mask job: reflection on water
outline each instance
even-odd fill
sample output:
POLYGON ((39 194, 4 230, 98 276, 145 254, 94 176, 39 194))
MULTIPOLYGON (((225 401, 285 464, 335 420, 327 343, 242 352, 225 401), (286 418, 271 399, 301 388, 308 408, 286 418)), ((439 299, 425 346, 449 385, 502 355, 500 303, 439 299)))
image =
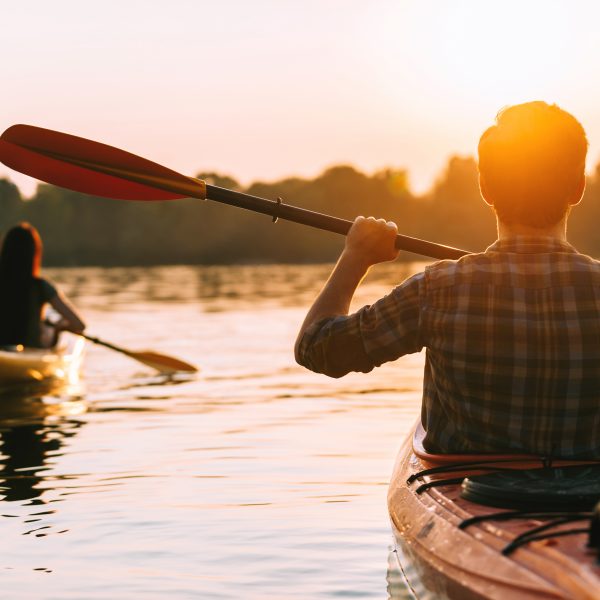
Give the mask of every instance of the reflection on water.
POLYGON ((51 473, 53 465, 61 455, 65 440, 74 436, 83 422, 71 417, 85 413, 86 404, 81 395, 82 389, 73 372, 73 376, 67 383, 54 380, 38 382, 14 384, 3 387, 0 391, 0 497, 6 508, 2 516, 6 519, 15 519, 21 526, 21 535, 41 538, 53 533, 67 533, 66 529, 56 529, 50 520, 56 511, 45 507, 49 500, 45 498, 47 490, 52 490, 57 476, 51 473))
MULTIPOLYGON (((136 268, 76 268, 47 270, 50 274, 67 292, 68 296, 77 298, 78 303, 94 309, 112 311, 116 304, 128 305, 151 302, 180 303, 198 303, 201 311, 213 311, 252 308, 257 305, 279 307, 304 305, 312 299, 327 277, 332 265, 299 266, 295 265, 250 265, 246 266, 183 266, 136 268)), ((369 293, 372 297, 376 288, 383 293, 422 266, 418 263, 403 263, 391 265, 381 265, 368 276, 369 293)), ((359 299, 364 293, 359 290, 359 299)))
MULTIPOLYGON (((163 378, 124 356, 97 346, 89 346, 84 372, 85 398, 45 395, 20 404, 8 402, 0 405, 0 483, 4 497, 0 503, 6 552, 0 561, 6 597, 75 599, 80 598, 208 598, 409 598, 387 553, 391 538, 385 501, 387 484, 398 448, 419 410, 423 357, 411 355, 366 375, 356 374, 335 381, 307 372, 294 363, 291 346, 307 305, 320 288, 330 266, 165 267, 145 269, 66 269, 47 272, 81 308, 92 334, 134 350, 150 349, 177 356, 202 367, 198 377, 163 378)), ((390 265, 375 271, 360 291, 357 303, 370 302, 419 267, 412 265, 390 265)))
POLYGON ((61 420, 53 423, 47 422, 17 424, 10 426, 0 426, 1 455, 0 460, 0 486, 4 501, 11 502, 40 498, 44 492, 44 487, 40 485, 45 479, 44 474, 49 468, 48 462, 59 456, 65 439, 75 435, 82 422, 71 420, 61 420))

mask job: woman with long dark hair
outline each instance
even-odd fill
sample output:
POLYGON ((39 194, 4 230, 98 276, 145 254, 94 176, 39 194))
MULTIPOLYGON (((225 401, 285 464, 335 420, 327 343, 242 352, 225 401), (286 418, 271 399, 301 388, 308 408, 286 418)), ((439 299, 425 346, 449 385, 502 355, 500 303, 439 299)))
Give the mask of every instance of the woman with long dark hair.
POLYGON ((56 344, 57 333, 61 330, 68 330, 77 333, 83 332, 85 325, 67 299, 47 280, 40 276, 42 251, 41 239, 36 229, 28 223, 23 222, 9 230, 4 239, 0 253, 0 346, 10 346, 21 345, 31 347, 47 347, 56 344), (49 333, 43 322, 46 308, 49 303, 60 316, 60 320, 53 325, 54 331, 49 333))

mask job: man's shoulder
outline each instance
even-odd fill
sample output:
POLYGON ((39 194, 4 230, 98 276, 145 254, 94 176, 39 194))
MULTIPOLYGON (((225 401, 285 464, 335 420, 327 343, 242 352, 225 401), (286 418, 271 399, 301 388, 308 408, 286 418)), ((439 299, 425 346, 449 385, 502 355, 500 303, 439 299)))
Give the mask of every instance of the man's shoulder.
POLYGON ((493 263, 484 251, 480 253, 472 253, 464 256, 457 260, 442 260, 434 263, 426 267, 424 273, 425 278, 429 284, 443 285, 446 284, 451 285, 459 278, 470 277, 477 273, 492 271, 493 267, 493 263))
POLYGON ((600 261, 576 251, 553 254, 516 254, 488 251, 469 254, 457 260, 441 260, 425 268, 424 273, 428 286, 442 287, 456 285, 462 282, 480 283, 491 282, 499 283, 504 280, 514 285, 551 286, 557 283, 565 284, 569 283, 576 284, 583 280, 587 283, 593 282, 600 285, 600 261))

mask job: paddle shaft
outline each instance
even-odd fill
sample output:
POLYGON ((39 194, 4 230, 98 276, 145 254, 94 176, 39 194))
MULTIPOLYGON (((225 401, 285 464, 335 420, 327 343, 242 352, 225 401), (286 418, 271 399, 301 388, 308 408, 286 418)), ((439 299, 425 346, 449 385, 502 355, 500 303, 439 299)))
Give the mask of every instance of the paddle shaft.
MULTIPOLYGON (((215 201, 247 209, 273 217, 274 221, 279 218, 301 224, 336 233, 346 235, 352 225, 351 221, 285 204, 279 201, 273 201, 211 185, 205 184, 206 198, 215 201)), ((404 235, 397 235, 395 244, 396 248, 413 253, 440 259, 457 259, 469 253, 463 250, 404 235)))
POLYGON ((86 333, 79 333, 78 335, 82 336, 85 339, 94 343, 124 354, 128 356, 132 354, 131 352, 126 350, 123 348, 114 345, 99 338, 85 334, 86 333))
MULTIPOLYGON (((116 346, 97 337, 86 334, 82 332, 79 332, 75 334, 81 337, 96 344, 101 345, 118 352, 128 355, 130 354, 130 352, 120 347, 116 346)), ((48 318, 44 319, 44 324, 50 327, 56 327, 56 325, 53 321, 48 318)))

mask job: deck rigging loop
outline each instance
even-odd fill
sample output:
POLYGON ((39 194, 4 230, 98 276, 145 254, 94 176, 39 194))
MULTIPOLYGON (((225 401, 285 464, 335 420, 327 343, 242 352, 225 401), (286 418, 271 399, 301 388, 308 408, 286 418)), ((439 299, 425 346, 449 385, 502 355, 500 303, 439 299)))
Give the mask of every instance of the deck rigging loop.
POLYGON ((461 485, 461 498, 482 505, 511 509, 506 511, 474 516, 463 520, 458 526, 461 530, 488 521, 506 521, 514 519, 539 520, 540 524, 517 536, 501 550, 506 557, 527 543, 578 534, 588 534, 588 547, 597 551, 600 563, 600 462, 584 460, 575 464, 561 465, 553 464, 552 460, 545 457, 539 457, 541 468, 519 468, 520 459, 460 462, 424 469, 411 475, 407 480, 408 485, 419 482, 414 492, 420 494, 432 488, 454 485, 461 485), (445 478, 435 478, 441 475, 464 472, 468 469, 476 470, 474 475, 445 478), (564 528, 570 523, 585 522, 585 527, 564 528))

